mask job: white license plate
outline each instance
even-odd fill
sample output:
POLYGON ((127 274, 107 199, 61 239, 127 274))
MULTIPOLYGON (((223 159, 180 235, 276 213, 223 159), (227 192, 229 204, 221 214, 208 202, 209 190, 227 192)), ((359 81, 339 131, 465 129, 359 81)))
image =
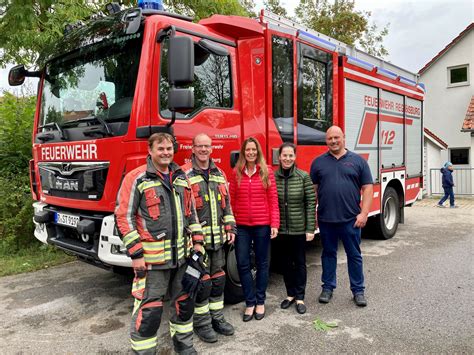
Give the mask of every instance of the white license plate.
POLYGON ((56 223, 61 225, 73 227, 77 227, 80 217, 78 216, 62 213, 55 212, 55 221, 56 223))

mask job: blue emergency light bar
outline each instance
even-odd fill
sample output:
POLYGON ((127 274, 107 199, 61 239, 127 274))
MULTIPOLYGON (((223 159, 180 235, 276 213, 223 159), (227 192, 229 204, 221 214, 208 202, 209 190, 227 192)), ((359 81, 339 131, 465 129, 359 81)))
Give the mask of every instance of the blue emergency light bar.
POLYGON ((138 0, 138 7, 142 8, 143 9, 150 9, 164 11, 164 8, 162 0, 138 0))
POLYGON ((379 74, 394 80, 398 77, 398 75, 392 72, 382 68, 378 67, 377 68, 377 74, 379 74))
POLYGON ((416 82, 407 78, 400 76, 400 82, 401 82, 408 85, 412 86, 416 86, 417 84, 416 82))
POLYGON ((304 31, 300 30, 298 30, 298 38, 305 40, 318 46, 327 49, 331 51, 335 51, 336 47, 336 45, 328 41, 316 36, 304 31))
POLYGON ((352 65, 354 65, 360 67, 369 71, 372 71, 375 66, 372 64, 367 62, 351 56, 347 56, 347 62, 352 65))

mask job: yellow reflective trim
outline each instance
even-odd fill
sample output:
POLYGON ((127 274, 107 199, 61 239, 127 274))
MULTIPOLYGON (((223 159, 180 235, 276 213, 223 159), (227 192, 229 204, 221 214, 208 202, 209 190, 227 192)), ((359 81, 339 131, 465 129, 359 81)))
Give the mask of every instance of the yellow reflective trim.
POLYGON ((206 194, 204 197, 205 197, 205 201, 208 202, 209 200, 209 195, 206 194))
POLYGON ((224 308, 224 305, 223 301, 219 301, 215 302, 210 302, 209 305, 209 309, 212 311, 216 310, 220 310, 224 308))
POLYGON ((132 289, 133 290, 138 290, 144 288, 146 283, 146 278, 142 278, 144 279, 140 279, 136 282, 133 282, 132 289))
MULTIPOLYGON (((193 330, 193 324, 192 322, 184 324, 178 324, 170 322, 170 333, 172 330, 173 329, 175 333, 179 333, 183 334, 192 332, 193 330)), ((174 335, 173 333, 172 337, 174 335)))
POLYGON ((173 185, 177 186, 188 187, 189 187, 188 182, 185 180, 180 179, 176 179, 173 183, 173 185))
POLYGON ((134 305, 132 313, 132 315, 135 314, 135 313, 140 307, 142 300, 139 300, 135 298, 134 301, 134 305))
POLYGON ((197 314, 205 314, 209 312, 209 304, 206 304, 206 305, 199 307, 195 307, 194 313, 197 314))
POLYGON ((136 340, 130 339, 132 349, 138 351, 153 348, 157 346, 157 336, 151 338, 143 340, 136 340))
POLYGON ((235 223, 235 219, 233 215, 225 215, 223 218, 224 223, 233 223, 231 222, 235 223))
POLYGON ((190 228, 191 232, 198 232, 202 231, 200 224, 194 223, 189 225, 189 230, 190 228))
POLYGON ((217 215, 217 204, 214 191, 213 192, 210 188, 209 190, 210 201, 211 213, 211 223, 212 229, 214 234, 216 234, 220 235, 220 229, 217 233, 216 230, 216 226, 218 226, 217 215))
POLYGON ((146 189, 153 187, 157 187, 162 185, 162 183, 158 181, 145 181, 141 183, 137 186, 137 187, 140 192, 142 192, 146 189))
POLYGON ((209 175, 209 181, 211 181, 219 183, 224 183, 226 182, 224 178, 225 177, 220 176, 212 175, 213 174, 209 175))
POLYGON ((138 239, 139 239, 139 235, 137 231, 135 230, 134 230, 123 237, 123 242, 125 246, 126 246, 138 239))
POLYGON ((194 184, 204 181, 204 180, 201 175, 200 177, 198 174, 198 176, 194 176, 189 178, 190 183, 193 184, 194 184))
POLYGON ((145 250, 152 250, 154 251, 163 249, 166 247, 170 247, 171 245, 169 240, 166 240, 166 244, 165 245, 165 241, 161 240, 162 241, 146 242, 142 242, 142 245, 145 250))
POLYGON ((183 215, 182 211, 181 202, 179 194, 175 190, 174 196, 175 200, 176 212, 176 216, 178 233, 177 238, 178 240, 183 239, 183 230, 184 226, 183 215))

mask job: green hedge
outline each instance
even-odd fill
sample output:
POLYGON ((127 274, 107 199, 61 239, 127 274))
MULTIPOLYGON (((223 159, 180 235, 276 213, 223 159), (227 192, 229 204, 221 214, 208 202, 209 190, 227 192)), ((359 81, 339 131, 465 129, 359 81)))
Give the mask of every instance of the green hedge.
POLYGON ((39 242, 35 239, 33 234, 34 228, 32 220, 33 213, 31 193, 29 187, 28 162, 31 158, 31 138, 36 98, 32 96, 24 96, 18 97, 5 91, 0 99, 0 254, 13 253, 39 242))

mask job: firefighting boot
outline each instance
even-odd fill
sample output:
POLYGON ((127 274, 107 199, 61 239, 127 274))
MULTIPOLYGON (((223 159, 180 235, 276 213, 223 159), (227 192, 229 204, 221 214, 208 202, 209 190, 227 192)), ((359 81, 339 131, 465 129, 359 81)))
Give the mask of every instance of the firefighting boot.
POLYGON ((212 326, 210 324, 206 324, 206 325, 194 328, 194 333, 203 341, 208 343, 212 343, 217 342, 218 338, 217 339, 217 334, 214 330, 212 326))
POLYGON ((223 318, 221 319, 213 319, 212 322, 212 326, 214 330, 218 333, 226 336, 230 336, 234 334, 234 327, 224 319, 223 318))

